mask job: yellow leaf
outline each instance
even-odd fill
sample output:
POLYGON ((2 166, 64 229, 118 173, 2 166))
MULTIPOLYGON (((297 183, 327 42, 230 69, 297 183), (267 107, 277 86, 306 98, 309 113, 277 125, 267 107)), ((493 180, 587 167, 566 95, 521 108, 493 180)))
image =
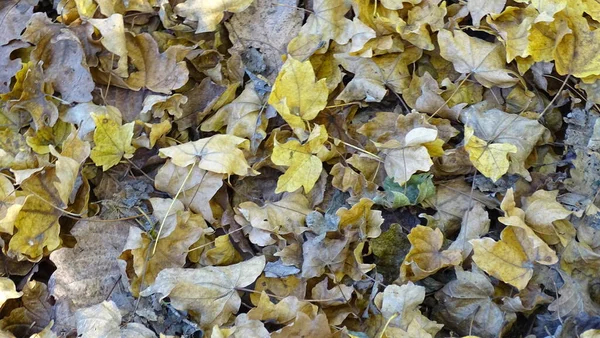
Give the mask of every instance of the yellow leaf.
MULTIPOLYGON (((22 205, 22 201, 18 201, 15 195, 15 189, 11 181, 4 176, 0 176, 0 232, 7 233, 12 235, 14 227, 14 222, 19 211, 22 205)), ((21 196, 19 200, 24 199, 21 196)))
POLYGON ((499 13, 503 10, 507 0, 472 0, 467 3, 467 9, 469 10, 473 23, 474 27, 479 27, 480 22, 482 18, 489 14, 494 14, 499 13))
POLYGON ((150 146, 153 147, 160 138, 168 133, 171 129, 171 123, 168 119, 159 123, 153 124, 151 124, 151 129, 149 137, 150 142, 150 146))
POLYGON ((361 198, 359 203, 353 205, 351 209, 341 208, 335 214, 340 218, 339 223, 340 229, 344 229, 347 231, 359 230, 359 238, 377 238, 381 233, 381 226, 384 221, 379 210, 371 210, 374 202, 366 198, 361 198))
POLYGON ((474 131, 471 127, 467 126, 465 128, 465 149, 469 154, 469 158, 475 167, 485 176, 491 179, 495 182, 508 171, 510 164, 508 157, 508 153, 517 153, 517 147, 511 144, 501 143, 494 143, 490 144, 474 135, 474 131))
POLYGON ((173 268, 182 267, 185 263, 187 252, 191 245, 202 236, 204 231, 207 227, 205 221, 198 215, 191 214, 190 212, 180 212, 176 214, 177 224, 173 230, 168 236, 160 238, 153 255, 148 254, 154 249, 154 245, 153 239, 139 228, 135 227, 129 227, 129 235, 121 256, 122 259, 127 260, 130 255, 135 274, 130 276, 133 295, 138 295, 142 285, 145 287, 153 284, 156 277, 161 270, 168 268, 173 268))
POLYGON ((445 59, 452 62, 456 71, 465 74, 469 73, 474 74, 475 79, 480 83, 486 87, 498 86, 504 88, 513 86, 518 80, 509 74, 512 72, 506 69, 504 48, 498 43, 492 43, 476 38, 470 36, 460 30, 456 30, 452 32, 445 30, 441 30, 438 34, 438 40, 441 56, 445 59))
POLYGON ((503 223, 509 225, 501 232, 501 240, 497 242, 490 238, 475 239, 468 242, 473 246, 474 251, 473 260, 478 266, 489 274, 521 290, 526 287, 533 274, 534 262, 546 265, 550 265, 556 263, 558 259, 555 252, 550 248, 530 229, 522 222, 518 216, 501 217, 503 223))
POLYGON ((100 41, 105 48, 110 52, 118 56, 119 58, 116 69, 113 70, 115 74, 125 78, 129 75, 128 70, 128 52, 126 44, 125 29, 122 15, 117 13, 116 13, 105 19, 89 19, 89 21, 95 28, 99 30, 102 35, 102 39, 100 41))
POLYGON ((342 45, 346 44, 353 35, 352 21, 344 16, 350 9, 350 3, 345 0, 315 0, 313 3, 313 13, 309 17, 301 30, 301 35, 315 35, 320 36, 320 40, 326 43, 332 40, 342 45))
POLYGON ((202 131, 219 131, 223 126, 227 125, 226 133, 244 138, 251 139, 258 133, 263 140, 266 136, 266 130, 268 119, 261 117, 262 110, 265 106, 264 99, 255 89, 254 83, 248 82, 241 94, 230 103, 222 107, 212 116, 203 122, 201 126, 202 131), (261 122, 257 126, 257 121, 261 122))
POLYGON ((348 102, 359 100, 364 100, 368 102, 377 102, 381 101, 387 92, 388 88, 399 94, 408 88, 410 83, 410 74, 409 65, 418 60, 422 55, 422 50, 412 46, 401 53, 391 53, 370 58, 350 56, 342 54, 334 56, 346 70, 354 73, 354 77, 346 86, 336 99, 348 102))
POLYGON ((569 243, 571 239, 575 237, 577 230, 565 219, 573 213, 566 209, 563 205, 556 201, 558 194, 558 190, 552 191, 538 190, 531 196, 527 198, 523 207, 525 211, 525 222, 547 243, 551 245, 561 243, 564 247, 569 243))
POLYGON ((43 257, 45 250, 50 251, 54 250, 60 245, 61 241, 59 237, 60 227, 58 220, 62 213, 47 202, 34 195, 29 195, 18 214, 14 224, 18 231, 10 240, 8 250, 9 255, 17 257, 21 259, 25 258, 34 261, 38 261, 43 257))
POLYGON ((222 0, 216 1, 194 0, 188 0, 177 5, 174 10, 176 14, 186 18, 185 23, 189 24, 193 23, 197 26, 196 33, 210 32, 216 30, 217 26, 224 16, 224 12, 228 12, 237 13, 242 11, 249 7, 253 0, 222 0))
POLYGON ((248 149, 249 145, 249 141, 245 139, 230 135, 222 134, 218 134, 213 136, 195 141, 160 149, 160 155, 164 157, 170 157, 173 164, 182 167, 186 167, 198 161, 197 166, 202 169, 216 173, 244 176, 258 174, 254 170, 250 168, 246 160, 242 149, 248 149))
POLYGON ((135 149, 131 144, 133 133, 134 122, 123 125, 119 124, 108 115, 99 115, 92 113, 92 117, 96 126, 94 134, 94 141, 95 145, 92 149, 90 157, 96 165, 103 167, 103 172, 119 163, 122 157, 128 158, 132 157, 135 149))
POLYGON ((407 16, 406 21, 400 18, 395 28, 399 32, 403 39, 411 43, 415 46, 421 49, 430 51, 434 49, 434 44, 432 43, 429 31, 436 32, 444 27, 444 19, 447 13, 446 6, 446 2, 435 2, 423 1, 409 10, 407 16))
POLYGON ((22 297, 22 292, 17 292, 16 287, 13 281, 6 277, 0 277, 0 309, 8 299, 14 299, 22 297))
POLYGON ((223 174, 214 173, 199 168, 191 164, 186 167, 181 167, 176 165, 169 159, 158 171, 155 180, 155 187, 160 190, 169 194, 174 198, 181 187, 181 191, 177 199, 195 213, 201 214, 207 221, 214 222, 214 216, 209 202, 220 188, 223 184, 223 174), (186 180, 190 169, 192 172, 186 180))
POLYGON ((440 230, 418 225, 412 229, 408 237, 411 244, 411 248, 400 268, 400 279, 403 281, 417 281, 433 274, 439 270, 445 267, 459 264, 462 260, 462 255, 460 250, 447 250, 441 251, 443 243, 444 237, 440 230))
POLYGON ((268 103, 274 106, 285 121, 300 135, 306 128, 305 122, 314 119, 321 110, 326 106, 328 94, 328 91, 325 78, 316 82, 315 73, 310 61, 300 62, 289 56, 285 63, 282 67, 275 81, 268 103))
POLYGON ((578 15, 565 18, 568 25, 568 28, 560 40, 556 42, 555 48, 553 52, 556 70, 559 74, 564 75, 568 74, 580 78, 596 75, 600 75, 600 54, 598 48, 600 45, 600 31, 591 29, 586 18, 578 15))
POLYGON ((300 235, 304 230, 306 215, 313 211, 309 206, 309 201, 302 193, 290 193, 284 195, 282 199, 276 202, 265 202, 263 206, 259 206, 253 202, 248 201, 239 204, 236 211, 236 220, 241 224, 247 222, 251 225, 252 229, 249 234, 250 241, 258 245, 264 246, 276 243, 270 234, 283 235, 291 234, 300 235), (263 238, 264 232, 268 233, 263 238))
POLYGON ((179 310, 190 311, 192 315, 199 324, 204 329, 227 322, 231 314, 237 312, 241 304, 241 299, 236 289, 245 287, 253 283, 265 268, 265 256, 258 256, 246 261, 232 265, 220 267, 209 266, 196 269, 173 268, 161 270, 154 284, 149 288, 140 293, 143 297, 158 294, 161 299, 169 297, 173 307, 179 310))
POLYGON ((598 329, 589 329, 582 333, 579 337, 582 338, 595 338, 600 337, 600 330, 598 329))
POLYGON ((264 321, 273 321, 279 324, 287 324, 295 318, 297 313, 302 312, 312 317, 316 316, 318 312, 318 307, 315 305, 305 301, 302 301, 292 295, 279 300, 275 305, 270 299, 268 295, 263 291, 260 295, 260 299, 257 305, 248 312, 248 317, 252 319, 264 321))
POLYGON ((283 144, 279 144, 276 140, 271 159, 275 165, 281 165, 289 167, 284 174, 279 177, 275 192, 279 193, 284 191, 293 192, 303 186, 305 194, 310 192, 314 185, 321 175, 322 167, 322 162, 316 154, 321 150, 328 136, 324 126, 318 126, 313 129, 309 138, 305 144, 301 144, 296 140, 291 140, 283 144))
MULTIPOLYGON (((485 111, 478 111, 474 109, 470 109, 461 113, 461 121, 467 126, 474 129, 474 135, 489 143, 511 144, 516 146, 517 152, 509 152, 510 164, 508 172, 518 174, 530 181, 531 177, 526 165, 527 159, 542 136, 546 128, 537 121, 514 114, 509 114, 498 109, 493 109, 485 111)), ((479 151, 486 151, 478 146, 479 151)))
POLYGON ((49 147, 50 145, 59 146, 70 134, 73 126, 71 124, 63 122, 62 120, 58 120, 54 126, 50 127, 45 126, 38 129, 34 135, 25 137, 27 143, 37 154, 46 154, 50 152, 49 147))
POLYGON ((512 7, 508 7, 500 14, 491 16, 487 18, 487 22, 493 29, 497 31, 505 46, 506 50, 506 62, 510 62, 517 57, 528 57, 527 49, 529 42, 530 29, 534 22, 537 13, 533 8, 529 7, 524 8, 512 7))
POLYGON ((220 266, 225 265, 229 265, 240 262, 243 259, 239 253, 232 244, 230 240, 229 235, 222 235, 224 236, 217 237, 214 243, 215 247, 206 251, 202 261, 203 265, 220 266))

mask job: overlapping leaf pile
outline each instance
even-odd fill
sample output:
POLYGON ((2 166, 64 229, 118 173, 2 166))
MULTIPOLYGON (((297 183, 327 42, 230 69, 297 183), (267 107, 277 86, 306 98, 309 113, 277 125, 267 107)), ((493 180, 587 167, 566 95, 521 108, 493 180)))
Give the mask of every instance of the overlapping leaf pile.
POLYGON ((597 337, 600 333, 600 109, 600 4, 594 0, 467 0, 279 0, 7 0, 0 3, 0 237, 4 267, 0 279, 0 337, 168 337, 203 333, 206 337, 414 337, 474 336, 483 337, 597 337))

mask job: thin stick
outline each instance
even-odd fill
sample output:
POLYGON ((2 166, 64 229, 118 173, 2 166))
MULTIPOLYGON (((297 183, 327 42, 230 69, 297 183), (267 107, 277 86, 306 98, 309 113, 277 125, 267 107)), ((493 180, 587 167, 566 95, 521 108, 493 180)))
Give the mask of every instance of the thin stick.
POLYGON ((196 164, 196 160, 190 168, 184 180, 180 186, 176 194, 173 198, 171 203, 165 215, 162 220, 152 251, 152 255, 154 255, 157 248, 158 243, 165 223, 167 218, 168 217, 171 210, 183 189, 187 181, 191 175, 196 164))
POLYGON ((567 82, 570 77, 570 74, 568 74, 565 78, 560 87, 557 93, 548 104, 538 118, 538 121, 543 118, 544 115, 552 105, 557 98, 559 96, 567 82))

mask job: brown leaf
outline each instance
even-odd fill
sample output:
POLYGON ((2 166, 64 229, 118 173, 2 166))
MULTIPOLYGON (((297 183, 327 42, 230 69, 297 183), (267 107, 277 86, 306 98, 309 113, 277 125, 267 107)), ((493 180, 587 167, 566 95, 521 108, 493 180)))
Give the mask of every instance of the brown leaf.
POLYGON ((78 309, 93 305, 103 301, 109 297, 125 310, 129 303, 127 294, 129 289, 122 278, 120 265, 118 259, 125 245, 129 231, 130 223, 123 221, 104 222, 99 219, 80 220, 71 231, 78 242, 74 248, 63 248, 52 253, 50 258, 57 267, 48 284, 50 293, 56 298, 56 304, 54 310, 54 318, 57 331, 63 330, 68 331, 75 326, 74 312, 78 309))

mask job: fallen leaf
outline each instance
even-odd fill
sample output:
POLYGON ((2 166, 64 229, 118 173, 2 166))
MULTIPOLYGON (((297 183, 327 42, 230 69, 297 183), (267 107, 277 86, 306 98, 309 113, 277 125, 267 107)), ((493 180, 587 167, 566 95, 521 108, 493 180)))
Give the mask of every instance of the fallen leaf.
POLYGON ((386 287, 384 291, 376 296, 374 301, 376 306, 379 308, 384 319, 389 322, 388 327, 394 327, 406 331, 411 323, 415 320, 422 322, 428 326, 427 332, 431 335, 435 335, 443 326, 424 317, 419 309, 420 304, 424 301, 425 295, 425 287, 415 285, 411 282, 408 283, 401 286, 395 285, 390 285, 386 287))
POLYGON ((297 140, 291 140, 283 144, 281 144, 276 141, 271 158, 274 164, 288 167, 285 173, 279 177, 275 193, 279 193, 284 191, 293 192, 303 186, 305 194, 310 192, 321 175, 322 167, 321 159, 317 155, 323 148, 328 136, 324 126, 316 126, 311 133, 306 143, 302 144, 297 140))
POLYGON ((197 162, 198 168, 212 172, 221 174, 245 176, 257 174, 254 170, 250 168, 242 150, 248 148, 249 141, 235 136, 218 134, 213 136, 196 141, 159 149, 161 156, 171 158, 172 163, 181 167, 186 167, 197 162))
POLYGON ((180 201, 193 212, 201 214, 204 218, 210 222, 214 222, 214 216, 209 201, 223 185, 223 175, 204 170, 192 164, 185 167, 177 166, 170 159, 159 169, 155 179, 155 187, 159 190, 166 192, 173 197, 177 196, 177 191, 182 190, 177 198, 180 201), (186 178, 191 169, 191 173, 186 181, 186 178))
POLYGON ((184 23, 189 24, 193 23, 196 27, 196 33, 210 32, 216 30, 217 26, 224 16, 224 12, 238 13, 246 9, 254 0, 226 0, 218 2, 208 2, 201 0, 187 0, 184 2, 180 3, 175 6, 174 11, 178 15, 186 18, 184 23))
POLYGON ((22 296, 22 292, 18 292, 16 291, 16 287, 13 281, 8 278, 4 277, 0 277, 0 307, 2 307, 7 300, 10 299, 14 299, 19 298, 22 296))
POLYGON ((445 59, 452 62, 456 71, 465 74, 473 74, 477 81, 488 88, 493 86, 504 87, 511 87, 518 81, 516 77, 512 76, 511 72, 505 68, 505 54, 504 49, 500 44, 487 42, 477 38, 471 37, 460 30, 451 31, 445 30, 441 30, 438 34, 438 40, 441 56, 445 59))
POLYGON ((467 2, 467 9, 468 9, 475 27, 479 27, 481 19, 487 15, 500 13, 503 10, 507 0, 495 0, 493 1, 477 0, 467 2))
POLYGON ((122 317, 116 304, 111 301, 103 301, 102 303, 78 310, 75 314, 77 325, 77 331, 79 335, 92 338, 97 338, 113 336, 128 337, 152 338, 156 337, 155 333, 141 324, 137 323, 128 323, 125 327, 121 328, 121 323, 122 317))
POLYGON ((184 60, 190 48, 181 45, 173 46, 160 53, 156 41, 148 33, 143 33, 138 35, 126 34, 127 51, 132 64, 137 70, 130 73, 128 78, 122 83, 131 89, 138 90, 144 87, 159 93, 170 94, 174 90, 181 88, 187 82, 189 73, 184 60))
POLYGON ((503 176, 508 171, 510 164, 508 159, 509 153, 517 153, 518 150, 516 146, 512 144, 500 143, 489 143, 481 139, 474 135, 474 130, 467 126, 465 129, 465 149, 469 154, 469 158, 475 167, 485 176, 491 179, 495 182, 503 176))
POLYGON ((274 106, 285 121, 299 134, 306 129, 306 122, 313 120, 317 115, 325 106, 327 102, 328 92, 325 78, 317 81, 310 61, 301 62, 290 56, 281 68, 273 86, 272 92, 268 99, 268 103, 274 106), (303 88, 312 88, 309 92, 303 88))
POLYGON ((405 281, 417 281, 435 273, 442 268, 459 264, 462 258, 460 251, 450 249, 441 251, 444 239, 443 235, 439 229, 433 229, 423 226, 417 226, 411 230, 410 234, 408 234, 408 239, 411 244, 411 248, 405 258, 400 268, 400 280, 405 281))
POLYGON ((90 155, 95 164, 102 167, 104 172, 119 163, 123 157, 127 158, 131 158, 135 149, 131 144, 133 133, 134 123, 132 122, 121 126, 117 121, 113 120, 110 115, 99 115, 92 113, 91 115, 96 126, 94 133, 94 141, 95 145, 92 150, 90 155))
POLYGON ((460 231, 456 239, 448 248, 450 250, 460 250, 462 253, 462 259, 464 260, 472 253, 472 245, 468 242, 473 239, 478 239, 488 233, 490 225, 489 213, 483 208, 481 204, 475 204, 465 215, 461 224, 460 231))
POLYGON ((514 314, 506 313, 500 309, 500 306, 493 301, 494 291, 494 287, 487 277, 481 273, 468 271, 457 270, 457 278, 445 285, 442 289, 436 292, 435 298, 441 303, 437 309, 437 318, 440 318, 443 323, 453 330, 462 335, 472 334, 482 337, 496 337, 500 335, 504 326, 512 322, 517 318, 514 314))
POLYGON ((21 292, 23 294, 21 298, 22 306, 16 308, 11 311, 9 315, 5 316, 0 322, 0 329, 9 331, 16 336, 24 336, 31 331, 44 331, 48 325, 53 325, 52 316, 52 306, 49 300, 49 294, 44 283, 36 281, 29 281, 23 288, 21 292))
POLYGON ((165 237, 161 237, 155 247, 154 242, 150 236, 138 228, 130 227, 127 241, 123 249, 123 253, 120 258, 126 260, 130 254, 132 257, 132 263, 135 273, 131 278, 131 287, 134 295, 139 294, 140 289, 153 284, 157 275, 164 269, 183 267, 190 247, 193 244, 202 236, 203 232, 207 229, 207 225, 199 215, 195 215, 188 212, 180 212, 176 214, 176 225, 172 231, 165 237))
POLYGON ((289 296, 282 299, 276 303, 271 302, 268 295, 263 291, 260 296, 260 300, 256 307, 252 309, 248 312, 248 318, 263 321, 273 321, 280 324, 287 324, 296 318, 296 314, 301 312, 311 317, 317 316, 317 307, 309 302, 299 300, 299 299, 293 296, 289 296))
POLYGON ((377 238, 381 233, 381 226, 385 220, 381 216, 381 211, 375 210, 371 210, 374 202, 366 198, 362 198, 358 203, 353 205, 351 209, 341 208, 335 213, 339 218, 339 229, 348 232, 358 232, 360 238, 377 238))
MULTIPOLYGON (((555 252, 536 236, 530 228, 517 226, 518 223, 509 223, 516 226, 507 226, 502 232, 500 241, 495 241, 490 238, 474 239, 469 241, 474 250, 473 260, 478 266, 491 275, 505 282, 514 286, 519 290, 524 289, 531 278, 533 274, 534 263, 549 265, 556 263, 558 259, 555 252)), ((508 223, 507 219, 504 224, 508 223)))
POLYGON ((473 128, 475 136, 487 142, 491 142, 503 144, 510 144, 516 146, 517 151, 508 155, 510 160, 509 173, 516 173, 530 180, 530 175, 525 166, 527 158, 546 129, 536 121, 518 115, 506 113, 500 110, 494 109, 483 112, 479 112, 473 109, 464 112, 460 119, 468 126, 473 128))
POLYGON ((264 255, 247 261, 228 266, 218 267, 209 266, 197 269, 170 268, 162 270, 158 275, 154 284, 147 289, 141 292, 141 296, 149 296, 153 294, 160 294, 160 298, 169 297, 173 306, 177 309, 191 311, 192 315, 197 319, 201 326, 206 328, 226 322, 233 313, 237 312, 242 302, 237 290, 253 283, 263 270, 265 265, 264 255))
POLYGON ((336 99, 348 102, 360 100, 364 100, 367 102, 380 102, 387 92, 388 88, 399 94, 408 89, 410 81, 409 65, 413 63, 421 57, 422 51, 417 48, 411 48, 402 53, 394 54, 389 54, 372 58, 366 58, 350 56, 342 54, 334 56, 346 70, 354 73, 354 77, 346 86, 336 99))
POLYGON ((94 305, 105 300, 110 294, 110 299, 124 307, 127 305, 128 289, 121 280, 122 276, 118 258, 126 242, 130 224, 124 221, 103 222, 100 220, 91 219, 79 221, 71 231, 77 240, 76 248, 62 248, 52 253, 50 259, 56 265, 57 269, 52 275, 48 284, 49 293, 57 300, 54 309, 55 331, 68 331, 76 326, 74 312, 78 309, 94 305), (76 265, 72 262, 82 262, 76 265))

